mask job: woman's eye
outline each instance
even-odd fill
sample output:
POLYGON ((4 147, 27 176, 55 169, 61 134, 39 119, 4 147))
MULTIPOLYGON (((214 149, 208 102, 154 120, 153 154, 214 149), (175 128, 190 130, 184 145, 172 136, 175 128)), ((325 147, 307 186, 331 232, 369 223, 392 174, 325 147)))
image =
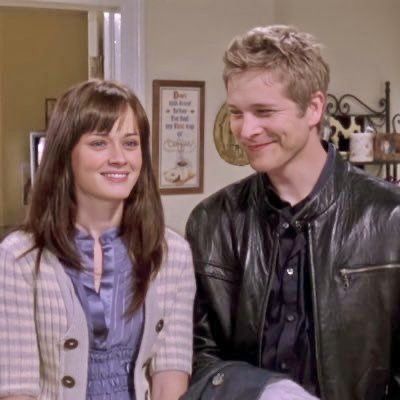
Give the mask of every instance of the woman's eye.
POLYGON ((124 143, 124 145, 125 147, 131 149, 135 148, 139 146, 139 141, 137 140, 129 140, 124 143))
POLYGON ((98 140, 90 142, 90 146, 97 149, 100 148, 102 148, 106 146, 106 141, 102 140, 98 140))

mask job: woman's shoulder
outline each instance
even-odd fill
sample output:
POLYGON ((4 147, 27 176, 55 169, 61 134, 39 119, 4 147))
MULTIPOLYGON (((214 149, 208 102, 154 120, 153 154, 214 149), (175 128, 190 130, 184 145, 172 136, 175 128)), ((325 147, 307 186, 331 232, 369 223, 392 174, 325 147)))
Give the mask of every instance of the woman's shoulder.
POLYGON ((168 250, 181 251, 185 253, 190 252, 190 248, 188 243, 184 238, 184 237, 177 232, 172 229, 168 227, 166 227, 165 232, 165 239, 167 244, 168 250))
POLYGON ((33 245, 32 235, 31 234, 21 230, 17 230, 9 234, 2 240, 0 244, 0 248, 3 252, 7 252, 17 258, 31 249, 32 249, 33 245))
POLYGON ((190 248, 188 243, 180 234, 169 228, 166 228, 165 233, 165 237, 166 247, 164 253, 164 261, 160 271, 162 275, 173 276, 178 277, 185 273, 185 271, 192 269, 192 256, 190 248))

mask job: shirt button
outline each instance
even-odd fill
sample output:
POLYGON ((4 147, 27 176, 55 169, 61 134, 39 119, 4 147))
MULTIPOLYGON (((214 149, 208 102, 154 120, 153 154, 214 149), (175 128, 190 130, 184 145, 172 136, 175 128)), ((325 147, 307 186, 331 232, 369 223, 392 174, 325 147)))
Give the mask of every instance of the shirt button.
POLYGON ((293 314, 289 314, 286 316, 286 320, 289 322, 293 322, 295 320, 295 316, 293 314))
POLYGON ((289 228, 289 223, 287 222, 283 222, 281 225, 282 229, 284 229, 285 230, 289 228))
POLYGON ((63 386, 68 387, 66 388, 71 388, 75 386, 75 381, 73 377, 69 376, 64 376, 61 381, 63 386))
POLYGON ((160 319, 156 325, 155 329, 157 333, 158 333, 163 329, 164 323, 163 319, 160 319))
POLYGON ((67 339, 64 343, 64 348, 68 350, 70 350, 74 349, 78 347, 78 341, 76 339, 70 338, 71 339, 67 339))
POLYGON ((294 269, 292 268, 287 268, 286 271, 288 275, 292 276, 294 273, 294 269))

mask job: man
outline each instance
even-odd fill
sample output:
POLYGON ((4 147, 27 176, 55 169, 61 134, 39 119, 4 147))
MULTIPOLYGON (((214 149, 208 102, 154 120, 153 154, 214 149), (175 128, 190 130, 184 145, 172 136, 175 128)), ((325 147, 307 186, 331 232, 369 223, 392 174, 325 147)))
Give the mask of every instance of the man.
POLYGON ((321 55, 319 46, 311 35, 283 26, 272 26, 252 30, 232 42, 224 56, 224 75, 232 132, 245 150, 256 173, 221 190, 202 202, 193 210, 187 225, 187 237, 193 250, 198 288, 195 310, 195 359, 192 386, 185 399, 246 400, 288 399, 361 400, 400 399, 400 194, 398 188, 371 176, 343 161, 332 146, 321 142, 319 135, 329 80, 329 68, 321 55))

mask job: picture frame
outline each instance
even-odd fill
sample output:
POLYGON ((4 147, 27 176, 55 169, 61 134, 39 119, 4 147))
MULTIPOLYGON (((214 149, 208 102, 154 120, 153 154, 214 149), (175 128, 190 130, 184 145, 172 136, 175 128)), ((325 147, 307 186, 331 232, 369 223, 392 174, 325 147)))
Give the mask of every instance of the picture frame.
POLYGON ((53 111, 57 100, 56 98, 45 98, 45 128, 47 131, 48 124, 53 111))
POLYGON ((400 161, 400 133, 377 133, 374 140, 374 161, 400 161))
POLYGON ((153 167, 161 194, 180 194, 203 193, 204 159, 204 127, 205 81, 163 80, 153 80, 153 128, 152 153, 153 167))

